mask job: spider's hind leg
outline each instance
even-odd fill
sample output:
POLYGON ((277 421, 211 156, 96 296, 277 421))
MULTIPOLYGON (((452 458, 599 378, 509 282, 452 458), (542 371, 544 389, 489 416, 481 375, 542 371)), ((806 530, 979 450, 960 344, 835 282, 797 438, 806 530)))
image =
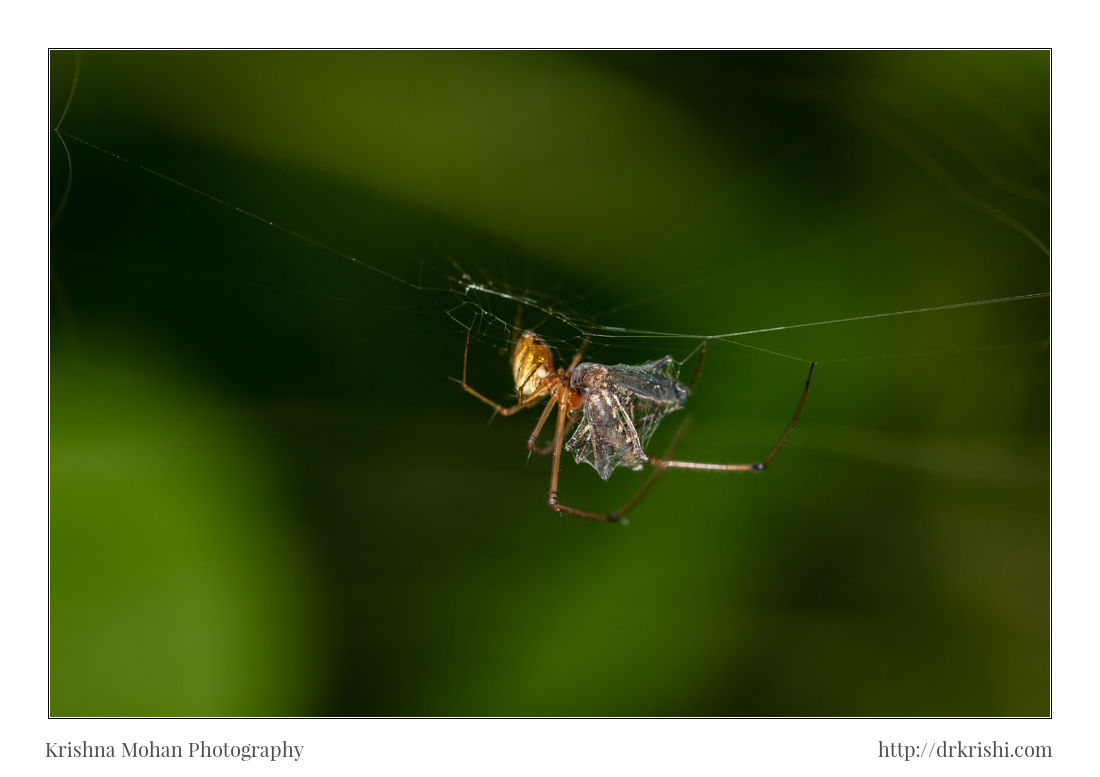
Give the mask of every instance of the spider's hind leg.
POLYGON ((778 442, 762 461, 749 464, 722 464, 682 461, 649 457, 649 463, 659 469, 677 468, 716 471, 739 471, 752 472, 763 471, 770 463, 784 445, 791 434, 799 418, 806 400, 814 369, 816 363, 811 363, 804 387, 795 411, 791 420, 778 442))

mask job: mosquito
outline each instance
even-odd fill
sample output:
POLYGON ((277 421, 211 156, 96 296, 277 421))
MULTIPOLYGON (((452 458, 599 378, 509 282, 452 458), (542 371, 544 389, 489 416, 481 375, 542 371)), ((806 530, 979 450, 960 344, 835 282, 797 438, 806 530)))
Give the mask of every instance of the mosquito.
POLYGON ((545 341, 530 329, 519 335, 511 356, 511 369, 519 403, 506 408, 469 386, 467 375, 470 335, 468 331, 463 366, 462 388, 506 417, 546 400, 546 404, 526 444, 529 451, 553 456, 547 505, 556 512, 604 522, 620 522, 652 486, 654 479, 665 470, 677 468, 721 472, 760 472, 766 468, 782 448, 795 427, 806 400, 815 365, 811 363, 794 415, 776 445, 759 463, 727 464, 684 461, 650 456, 644 449, 663 417, 683 407, 701 372, 707 344, 704 340, 693 380, 687 385, 674 378, 676 362, 670 355, 641 365, 605 365, 580 361, 588 341, 586 337, 567 368, 555 368, 552 351, 545 341), (653 476, 619 512, 601 513, 577 509, 558 502, 558 482, 563 448, 574 454, 575 462, 591 464, 604 481, 620 466, 640 471, 647 464, 655 469, 653 476), (554 425, 554 438, 548 447, 538 447, 537 440, 555 408, 559 410, 554 425), (568 428, 578 426, 570 439, 565 441, 568 428))

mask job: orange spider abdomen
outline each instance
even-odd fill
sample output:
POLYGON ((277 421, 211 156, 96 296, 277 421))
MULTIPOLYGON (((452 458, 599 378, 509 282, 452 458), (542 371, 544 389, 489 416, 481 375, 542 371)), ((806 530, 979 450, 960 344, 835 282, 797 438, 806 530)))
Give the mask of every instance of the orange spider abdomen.
POLYGON ((521 402, 528 399, 539 390, 545 380, 556 374, 550 349, 533 331, 526 331, 518 339, 512 357, 512 370, 517 394, 521 402))

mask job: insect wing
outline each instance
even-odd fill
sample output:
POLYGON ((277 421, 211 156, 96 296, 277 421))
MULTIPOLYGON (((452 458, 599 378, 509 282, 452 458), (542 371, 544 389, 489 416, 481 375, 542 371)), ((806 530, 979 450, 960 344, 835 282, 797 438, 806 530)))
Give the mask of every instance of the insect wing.
POLYGON ((610 380, 625 392, 657 404, 677 405, 676 409, 683 405, 690 394, 690 390, 671 375, 674 363, 671 356, 667 356, 657 361, 641 365, 613 365, 606 368, 610 380))
POLYGON ((675 363, 670 355, 656 361, 638 366, 616 365, 607 368, 609 380, 621 398, 622 403, 629 408, 632 421, 641 445, 646 446, 665 415, 682 408, 690 393, 689 388, 674 378, 675 363))

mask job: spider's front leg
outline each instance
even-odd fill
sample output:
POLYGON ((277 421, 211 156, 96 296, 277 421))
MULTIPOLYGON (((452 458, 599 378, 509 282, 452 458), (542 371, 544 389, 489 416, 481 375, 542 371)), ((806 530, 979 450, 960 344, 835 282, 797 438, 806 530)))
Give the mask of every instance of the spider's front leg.
MULTIPOLYGON (((553 452, 554 448, 553 442, 549 442, 545 445, 541 446, 536 445, 538 436, 541 431, 546 419, 553 407, 556 407, 556 402, 550 401, 544 411, 544 417, 539 419, 541 420, 527 442, 527 446, 528 450, 539 455, 547 455, 553 452)), ((572 428, 581 418, 581 411, 572 411, 567 418, 563 437, 568 435, 572 428)))

